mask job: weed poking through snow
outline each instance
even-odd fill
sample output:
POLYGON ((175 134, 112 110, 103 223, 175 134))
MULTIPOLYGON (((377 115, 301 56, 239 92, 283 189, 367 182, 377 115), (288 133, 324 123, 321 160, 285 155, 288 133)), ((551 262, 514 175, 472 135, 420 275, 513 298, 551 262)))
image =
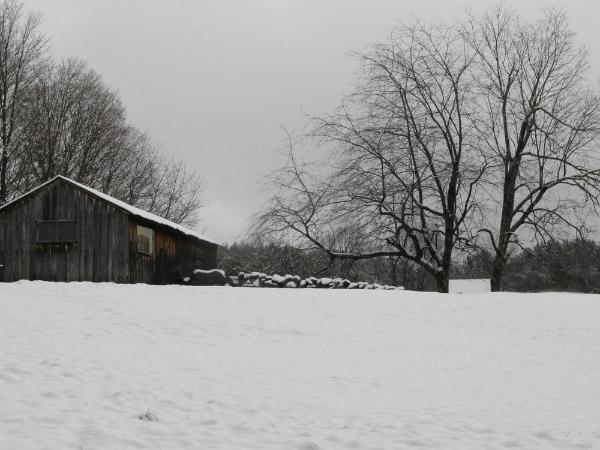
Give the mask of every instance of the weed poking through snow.
POLYGON ((158 417, 149 410, 151 409, 149 409, 143 414, 141 414, 136 417, 139 419, 145 421, 158 421, 158 417))

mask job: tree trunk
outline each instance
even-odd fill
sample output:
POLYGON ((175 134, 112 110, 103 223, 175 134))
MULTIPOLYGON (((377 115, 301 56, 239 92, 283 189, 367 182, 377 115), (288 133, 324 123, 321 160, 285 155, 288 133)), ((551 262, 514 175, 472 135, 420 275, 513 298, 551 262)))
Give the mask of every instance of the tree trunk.
POLYGON ((502 283, 503 279, 504 271, 506 264, 506 260, 505 256, 498 253, 496 253, 493 262, 491 277, 490 282, 492 292, 498 292, 502 291, 503 285, 502 283))
POLYGON ((392 263, 391 270, 391 283, 394 287, 398 285, 398 281, 397 266, 400 259, 400 257, 396 257, 393 261, 392 263))
POLYGON ((510 239, 510 216, 504 217, 504 210, 501 222, 498 247, 497 246, 492 264, 492 270, 490 278, 490 286, 492 292, 498 292, 502 291, 503 286, 502 284, 504 272, 506 266, 508 246, 510 239))
POLYGON ((520 167, 520 156, 516 156, 510 163, 504 179, 503 188, 503 197, 500 227, 498 237, 498 242, 493 263, 491 278, 491 292, 497 292, 502 290, 502 280, 506 263, 506 257, 511 236, 511 229, 514 210, 516 183, 520 167))
POLYGON ((0 160, 0 206, 6 203, 7 195, 7 183, 6 179, 7 175, 8 157, 6 152, 6 148, 4 148, 1 155, 0 160))
POLYGON ((437 287, 437 292, 442 293, 448 293, 449 289, 449 272, 447 271, 442 271, 444 272, 439 273, 435 276, 437 287))

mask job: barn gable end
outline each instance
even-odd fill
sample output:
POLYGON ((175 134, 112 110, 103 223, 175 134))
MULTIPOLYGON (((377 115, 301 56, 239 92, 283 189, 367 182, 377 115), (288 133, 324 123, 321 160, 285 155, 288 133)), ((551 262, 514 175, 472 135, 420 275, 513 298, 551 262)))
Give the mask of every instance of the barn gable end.
POLYGON ((2 277, 7 281, 22 279, 41 279, 51 281, 76 281, 80 280, 129 282, 128 258, 129 246, 127 231, 129 222, 128 215, 106 202, 87 194, 76 187, 61 179, 56 180, 0 210, 0 264, 4 265, 2 277), (74 221, 75 235, 71 242, 40 242, 40 223, 55 221, 74 221))

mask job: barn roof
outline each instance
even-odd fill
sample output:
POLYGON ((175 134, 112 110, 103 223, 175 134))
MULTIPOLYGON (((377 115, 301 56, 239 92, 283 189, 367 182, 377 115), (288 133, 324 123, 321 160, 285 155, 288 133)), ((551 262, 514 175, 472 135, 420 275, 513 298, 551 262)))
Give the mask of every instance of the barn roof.
POLYGON ((5 208, 13 204, 56 181, 57 180, 62 180, 94 196, 99 198, 132 215, 163 226, 209 243, 219 245, 223 245, 215 240, 196 232, 176 223, 163 218, 159 216, 128 204, 122 201, 82 184, 63 176, 58 175, 28 192, 16 198, 0 207, 0 211, 5 208))

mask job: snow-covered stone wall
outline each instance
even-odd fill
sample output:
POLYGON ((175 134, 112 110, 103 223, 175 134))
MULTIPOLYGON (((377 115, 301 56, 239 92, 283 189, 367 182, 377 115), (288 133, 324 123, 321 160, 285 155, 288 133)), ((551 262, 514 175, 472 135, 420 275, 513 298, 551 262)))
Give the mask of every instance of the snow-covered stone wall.
POLYGON ((277 275, 279 274, 268 275, 264 273, 254 272, 248 273, 240 272, 237 277, 229 277, 229 284, 238 287, 259 287, 282 288, 313 288, 336 289, 383 289, 387 290, 402 289, 404 287, 398 287, 365 282, 352 282, 347 279, 322 277, 324 278, 311 277, 305 278, 295 275, 277 275))

